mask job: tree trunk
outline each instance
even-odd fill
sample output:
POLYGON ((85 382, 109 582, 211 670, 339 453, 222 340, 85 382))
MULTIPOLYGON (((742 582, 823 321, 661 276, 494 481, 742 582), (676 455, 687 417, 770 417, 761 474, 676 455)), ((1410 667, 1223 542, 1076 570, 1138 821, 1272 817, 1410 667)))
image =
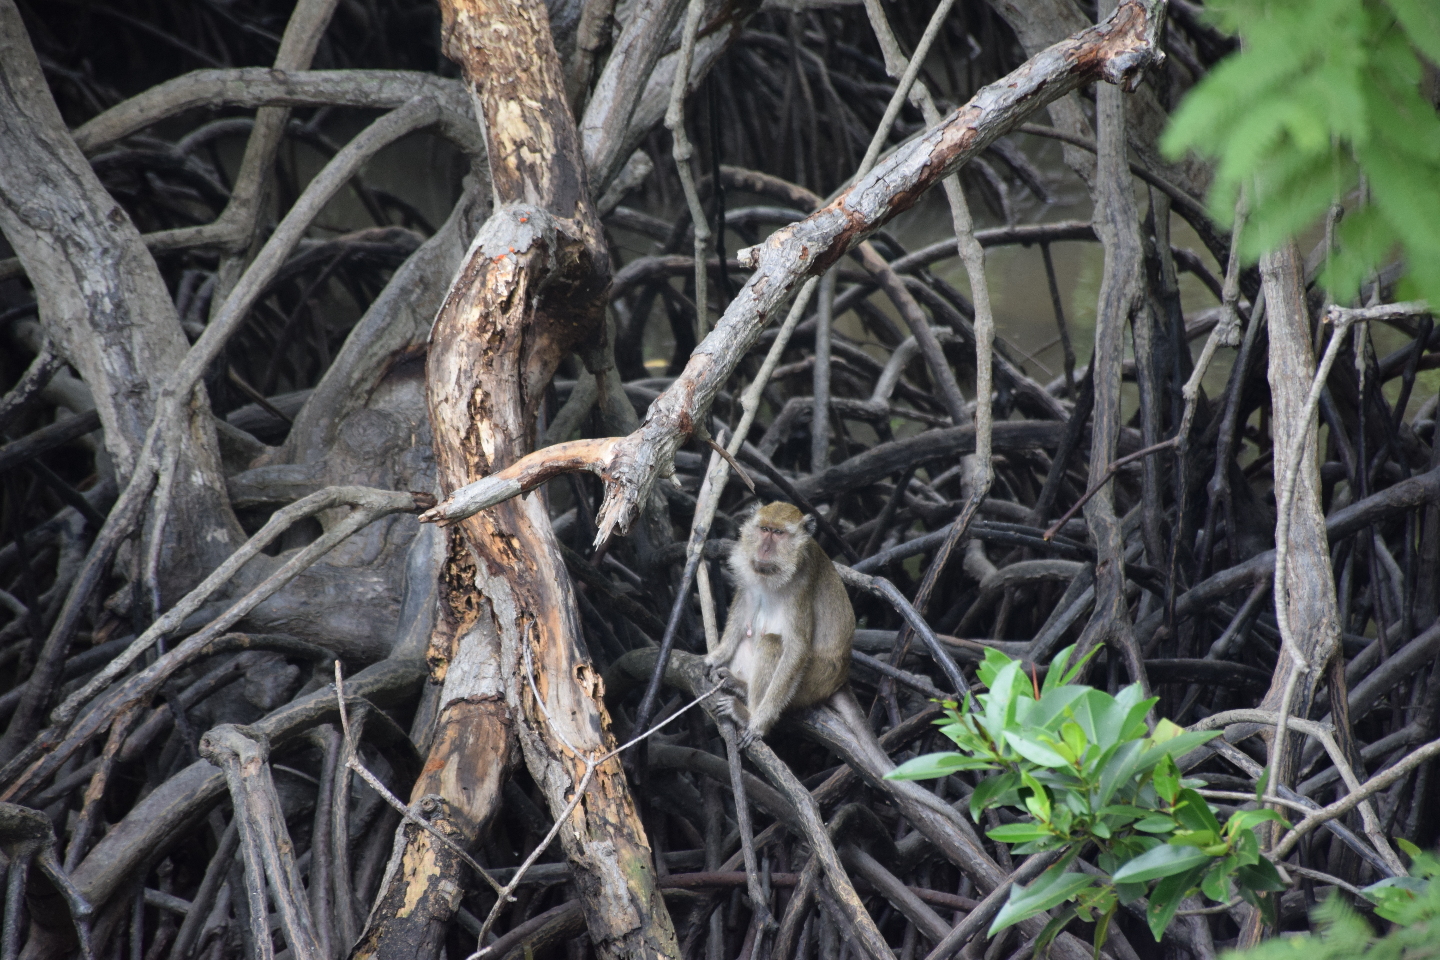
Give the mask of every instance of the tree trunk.
MULTIPOLYGON (((461 65, 485 132, 498 208, 480 233, 435 322, 427 365, 427 387, 440 486, 446 493, 512 463, 531 450, 544 387, 567 352, 601 337, 609 263, 595 214, 543 4, 443 0, 445 53, 461 65)), ((467 519, 451 546, 450 570, 473 566, 474 592, 452 583, 452 614, 460 606, 498 638, 498 676, 528 766, 556 818, 564 814, 590 760, 614 748, 600 680, 584 652, 573 591, 541 498, 529 496, 467 519)), ((617 758, 602 763, 560 834, 599 957, 677 957, 674 929, 657 887, 650 849, 617 758)), ((472 762, 489 762, 503 725, 492 712, 493 736, 439 737, 426 768, 474 769, 472 762)), ((475 670, 494 662, 493 646, 461 644, 447 670, 475 670)), ((442 800, 463 803, 442 784, 442 800)))

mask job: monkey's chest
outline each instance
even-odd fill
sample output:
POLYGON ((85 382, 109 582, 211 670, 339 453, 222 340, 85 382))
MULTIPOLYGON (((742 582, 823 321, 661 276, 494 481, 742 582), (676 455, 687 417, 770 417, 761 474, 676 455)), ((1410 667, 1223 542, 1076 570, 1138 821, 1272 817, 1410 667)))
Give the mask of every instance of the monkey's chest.
POLYGON ((752 610, 740 642, 729 666, 730 673, 738 680, 750 684, 761 659, 761 639, 769 633, 783 637, 789 628, 781 603, 767 603, 763 598, 752 610))

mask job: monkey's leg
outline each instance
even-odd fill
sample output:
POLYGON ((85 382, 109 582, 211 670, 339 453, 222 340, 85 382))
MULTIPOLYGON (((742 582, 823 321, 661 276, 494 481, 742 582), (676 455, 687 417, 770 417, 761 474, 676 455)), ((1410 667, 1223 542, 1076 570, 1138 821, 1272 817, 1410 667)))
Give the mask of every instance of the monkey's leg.
POLYGON ((736 729, 728 723, 722 722, 719 726, 726 743, 729 769, 736 812, 737 827, 739 832, 746 869, 748 894, 758 921, 757 942, 751 956, 759 955, 759 941, 766 931, 776 926, 763 893, 759 878, 748 800, 744 787, 741 759, 741 748, 738 743, 736 729))
POLYGON ((745 750, 756 736, 764 736, 775 721, 761 729, 755 719, 760 706, 770 694, 782 656, 782 642, 779 635, 771 633, 762 636, 755 643, 753 677, 747 688, 746 705, 748 709, 744 724, 738 729, 738 744, 741 750, 745 750))
POLYGON ((751 720, 747 732, 752 737, 765 737, 793 700, 804 676, 810 656, 809 637, 787 636, 782 643, 777 635, 767 634, 762 641, 762 657, 763 669, 756 672, 766 680, 763 690, 753 692, 749 698, 751 720), (771 650, 778 652, 778 656, 771 660, 771 650))

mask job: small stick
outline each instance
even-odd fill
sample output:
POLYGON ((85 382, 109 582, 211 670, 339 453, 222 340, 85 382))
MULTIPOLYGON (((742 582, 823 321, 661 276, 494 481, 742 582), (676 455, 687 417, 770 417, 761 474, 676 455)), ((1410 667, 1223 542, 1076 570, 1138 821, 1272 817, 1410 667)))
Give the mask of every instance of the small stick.
POLYGON ((1047 541, 1051 540, 1076 513, 1114 477, 1120 468, 1138 459, 1175 446, 1179 437, 1172 438, 1144 448, 1119 458, 1112 462, 1101 479, 1081 496, 1073 506, 1045 531, 1042 538, 1047 541))
MULTIPOLYGON (((595 771, 599 766, 647 738, 721 689, 717 685, 665 719, 626 743, 597 757, 582 757, 585 770, 569 804, 555 820, 550 830, 517 869, 510 881, 502 888, 497 885, 497 901, 482 925, 477 939, 481 947, 465 960, 479 960, 492 949, 483 943, 505 905, 512 901, 514 891, 520 884, 526 872, 553 841, 566 821, 582 801, 595 771)), ((527 681, 543 716, 552 726, 561 742, 578 754, 559 732, 535 683, 529 643, 524 644, 527 681)), ((345 717, 342 704, 342 726, 345 717)))
POLYGON ((344 694, 341 661, 335 660, 335 682, 337 693, 337 701, 345 746, 345 765, 355 772, 399 813, 406 822, 412 823, 429 832, 473 869, 498 893, 503 889, 493 877, 458 845, 434 826, 416 814, 392 793, 358 760, 349 725, 344 694))
POLYGON ((703 439, 707 445, 727 462, 749 489, 752 495, 758 495, 758 490, 753 480, 737 460, 722 446, 711 437, 707 435, 703 439))
MULTIPOLYGON (((734 727, 731 723, 723 721, 718 725, 725 741, 738 830, 746 869, 747 889, 759 926, 759 935, 777 926, 768 908, 768 899, 761 890, 748 798, 744 788, 740 749, 734 727)), ((751 954, 758 955, 758 949, 751 954)))

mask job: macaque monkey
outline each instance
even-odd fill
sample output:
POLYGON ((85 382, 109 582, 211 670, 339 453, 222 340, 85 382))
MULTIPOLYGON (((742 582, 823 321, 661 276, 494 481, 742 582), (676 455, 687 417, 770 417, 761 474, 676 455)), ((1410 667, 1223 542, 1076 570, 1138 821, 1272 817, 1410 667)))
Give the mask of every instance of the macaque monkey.
POLYGON ((737 587, 719 647, 708 654, 706 661, 712 668, 727 667, 731 677, 745 685, 748 718, 732 700, 723 710, 743 728, 739 745, 746 746, 756 737, 765 737, 785 711, 820 704, 842 687, 847 680, 856 621, 853 607, 831 560, 813 538, 815 521, 790 504, 779 502, 759 507, 744 524, 729 562, 737 587))

